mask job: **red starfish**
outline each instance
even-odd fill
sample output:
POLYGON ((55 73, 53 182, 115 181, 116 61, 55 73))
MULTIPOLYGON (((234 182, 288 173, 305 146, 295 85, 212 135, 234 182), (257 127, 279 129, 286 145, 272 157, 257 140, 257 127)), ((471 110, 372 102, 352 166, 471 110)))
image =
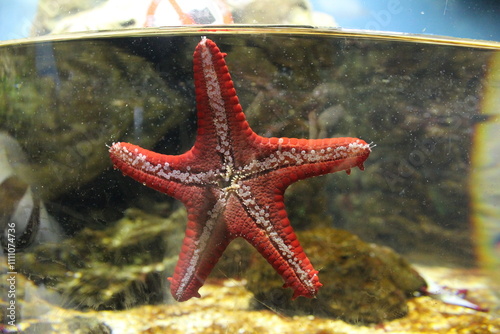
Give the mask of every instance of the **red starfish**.
POLYGON ((249 126, 238 100, 224 57, 215 43, 204 36, 194 51, 194 77, 198 114, 197 136, 193 147, 186 153, 176 156, 159 154, 128 143, 114 143, 109 151, 113 165, 125 174, 150 187, 167 194, 183 202, 187 209, 188 217, 187 229, 180 255, 171 283, 171 292, 176 300, 181 301, 200 296, 198 291, 229 243, 236 237, 243 237, 256 248, 285 280, 284 286, 294 289, 293 299, 299 296, 314 297, 321 286, 317 274, 303 250, 290 224, 284 205, 284 192, 289 185, 296 181, 310 177, 345 170, 349 173, 351 168, 356 166, 363 170, 363 163, 371 153, 370 144, 356 138, 316 139, 312 140, 288 138, 267 138, 257 135, 249 126))

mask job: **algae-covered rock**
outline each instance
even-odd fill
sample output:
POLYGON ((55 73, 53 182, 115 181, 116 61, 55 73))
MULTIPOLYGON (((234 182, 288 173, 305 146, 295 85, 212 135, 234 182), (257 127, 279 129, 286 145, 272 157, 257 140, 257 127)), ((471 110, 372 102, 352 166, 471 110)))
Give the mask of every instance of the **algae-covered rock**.
POLYGON ((349 322, 380 322, 401 317, 408 313, 407 300, 417 291, 426 285, 425 281, 404 259, 389 248, 363 242, 356 236, 346 231, 329 228, 322 228, 298 233, 299 238, 314 267, 320 271, 319 276, 323 286, 315 299, 299 298, 291 301, 292 289, 282 289, 282 279, 274 272, 273 268, 262 259, 256 259, 247 274, 249 290, 253 292, 260 304, 288 315, 312 314, 318 316, 339 318, 349 322))
MULTIPOLYGON (((84 229, 73 237, 57 244, 44 244, 36 247, 30 252, 18 254, 19 272, 26 274, 36 283, 61 296, 63 305, 67 307, 102 309, 123 309, 138 305, 163 302, 171 298, 165 277, 172 274, 184 234, 186 211, 181 207, 168 218, 151 215, 135 209, 127 210, 125 216, 114 225, 104 230, 84 229)), ((311 314, 329 317, 337 317, 349 321, 377 322, 402 316, 407 312, 406 301, 413 292, 426 285, 423 279, 398 255, 388 248, 365 243, 349 232, 327 228, 322 228, 299 233, 299 237, 314 266, 320 270, 320 279, 324 286, 320 290, 317 299, 311 300, 303 298, 291 301, 291 290, 281 288, 281 279, 274 270, 248 243, 241 239, 232 242, 211 274, 209 279, 248 278, 248 287, 263 304, 287 314, 311 314)))
POLYGON ((33 186, 43 199, 52 199, 93 179, 105 168, 110 166, 106 145, 118 140, 133 141, 149 148, 170 129, 176 126, 182 119, 188 100, 174 88, 169 87, 152 64, 145 59, 134 55, 111 43, 95 40, 86 42, 84 46, 75 42, 50 42, 27 45, 4 47, 0 52, 0 129, 14 137, 25 151, 31 163, 29 168, 35 181, 33 186))
MULTIPOLYGON (((5 318, 9 300, 7 294, 0 294, 0 322, 5 333, 63 334, 85 333, 102 334, 115 333, 132 334, 228 333, 240 332, 265 334, 290 333, 348 333, 353 334, 380 333, 438 333, 447 334, 466 333, 494 333, 500 330, 499 312, 493 307, 499 303, 492 288, 478 283, 478 269, 470 270, 428 267, 425 271, 427 275, 436 270, 435 274, 447 276, 458 286, 464 287, 473 282, 476 297, 481 296, 481 300, 488 301, 492 308, 491 312, 477 312, 455 305, 445 304, 440 301, 429 297, 415 298, 408 301, 409 312, 406 317, 378 324, 349 324, 337 319, 316 317, 307 315, 290 317, 265 310, 251 310, 249 305, 253 295, 244 289, 240 282, 227 281, 228 285, 206 283, 202 290, 202 298, 195 298, 187 302, 168 305, 145 305, 123 310, 87 310, 83 311, 61 308, 61 299, 53 298, 48 290, 41 286, 37 287, 18 272, 16 278, 16 326, 7 325, 9 318, 5 318)), ((0 255, 0 291, 7 291, 7 268, 5 258, 0 255)))
POLYGON ((121 309, 140 304, 161 302, 167 299, 166 272, 172 273, 177 259, 177 254, 183 234, 182 221, 185 217, 184 209, 175 213, 168 219, 146 214, 138 210, 128 209, 124 218, 106 230, 96 230, 84 229, 72 238, 57 244, 44 244, 34 248, 32 252, 18 254, 19 271, 27 275, 38 284, 43 284, 50 290, 58 292, 63 298, 65 306, 81 308, 108 309, 121 309), (168 256, 171 252, 176 256, 168 256))

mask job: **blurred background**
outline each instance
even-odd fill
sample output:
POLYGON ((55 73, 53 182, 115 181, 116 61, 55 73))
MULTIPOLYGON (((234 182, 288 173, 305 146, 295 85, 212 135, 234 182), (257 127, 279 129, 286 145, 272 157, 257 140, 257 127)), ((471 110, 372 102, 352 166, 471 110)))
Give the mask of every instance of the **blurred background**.
POLYGON ((312 0, 312 5, 315 10, 333 15, 340 26, 347 28, 374 30, 440 35, 467 38, 500 41, 500 1, 494 0, 389 0, 382 1, 378 0, 312 0))
MULTIPOLYGON (((312 24, 324 26, 335 26, 343 28, 440 35, 465 38, 500 41, 500 1, 494 0, 363 0, 278 0, 271 2, 267 0, 218 0, 211 2, 225 3, 233 15, 235 23, 275 23, 269 16, 269 7, 280 8, 292 8, 290 3, 297 7, 308 7, 316 16, 312 20, 296 14, 289 24, 312 24), (261 20, 246 21, 244 15, 237 15, 240 10, 255 10, 257 15, 266 5, 268 10, 261 20)), ((148 9, 154 1, 148 0, 63 0, 57 2, 45 0, 0 0, 0 40, 17 39, 51 32, 50 24, 45 24, 50 18, 53 27, 58 22, 81 13, 96 10, 101 14, 107 10, 109 20, 119 17, 121 25, 117 26, 99 25, 86 27, 90 29, 103 29, 132 28, 144 26, 144 19, 133 16, 145 16, 148 9)), ((178 25, 178 22, 166 20, 156 25, 178 25)), ((209 3, 209 0, 190 0, 189 3, 209 3)), ((102 22, 101 17, 96 13, 97 21, 102 22)), ((181 5, 187 1, 176 0, 181 5)), ((77 30, 73 24, 71 29, 65 31, 77 30)), ((66 30, 59 27, 57 33, 66 30)), ((275 12, 275 17, 283 14, 275 12)))

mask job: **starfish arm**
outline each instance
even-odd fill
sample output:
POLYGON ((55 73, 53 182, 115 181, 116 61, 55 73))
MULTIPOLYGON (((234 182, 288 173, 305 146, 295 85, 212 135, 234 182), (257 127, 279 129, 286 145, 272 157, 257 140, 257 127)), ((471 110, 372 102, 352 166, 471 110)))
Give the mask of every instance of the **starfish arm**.
POLYGON ((345 138, 311 139, 279 138, 268 138, 257 136, 254 141, 259 149, 253 149, 255 153, 252 160, 248 160, 244 166, 239 168, 237 171, 246 175, 251 176, 274 171, 279 175, 290 178, 288 185, 298 180, 314 176, 322 175, 339 171, 345 170, 349 173, 351 168, 358 167, 363 170, 364 168, 363 163, 368 157, 371 151, 370 145, 361 139, 345 137, 345 138))
MULTIPOLYGON (((253 180, 242 182, 237 192, 239 204, 247 214, 241 215, 237 209, 233 213, 229 208, 226 214, 230 217, 237 217, 233 224, 228 223, 229 228, 232 233, 242 237, 252 244, 283 278, 285 282, 284 287, 289 287, 294 290, 293 299, 299 296, 311 298, 316 296, 318 290, 322 285, 319 281, 318 274, 303 250, 288 219, 283 200, 283 190, 273 182, 264 185, 261 180, 253 180), (272 200, 266 201, 263 198, 272 200)), ((235 204, 230 208, 237 208, 235 204)), ((229 217, 228 222, 232 221, 229 217)))
POLYGON ((185 301, 193 297, 200 297, 198 290, 203 284, 229 243, 235 238, 229 234, 223 219, 223 215, 226 204, 226 200, 223 196, 216 200, 211 199, 211 195, 208 191, 192 200, 197 205, 191 205, 188 210, 188 222, 186 232, 181 251, 179 255, 179 259, 171 279, 171 293, 177 301, 185 301))
POLYGON ((213 170, 196 172, 191 166, 196 164, 193 161, 193 155, 190 150, 184 154, 176 156, 159 154, 128 143, 119 142, 112 145, 109 150, 111 160, 116 169, 120 169, 124 174, 154 189, 169 195, 184 202, 187 201, 191 192, 188 189, 195 186, 202 187, 212 184, 216 184, 216 174, 213 170))
POLYGON ((226 54, 221 52, 214 42, 204 37, 197 46, 194 53, 193 61, 197 108, 198 125, 197 136, 193 149, 196 155, 202 156, 210 161, 218 156, 225 166, 232 168, 235 163, 235 155, 239 151, 234 149, 236 143, 244 144, 256 135, 250 128, 240 104, 224 58, 226 54))

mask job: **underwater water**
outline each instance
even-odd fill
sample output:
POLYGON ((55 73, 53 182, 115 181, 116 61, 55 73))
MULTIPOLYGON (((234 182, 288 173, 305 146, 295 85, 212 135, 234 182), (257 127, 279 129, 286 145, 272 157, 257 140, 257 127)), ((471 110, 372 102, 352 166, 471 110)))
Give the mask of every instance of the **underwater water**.
POLYGON ((404 35, 380 35, 309 28, 273 27, 201 28, 196 27, 78 35, 0 43, 0 226, 2 233, 0 325, 3 332, 60 333, 79 330, 95 333, 250 333, 419 332, 447 333, 457 329, 479 333, 500 332, 498 284, 500 259, 500 145, 498 141, 500 93, 500 47, 498 43, 404 35), (161 154, 178 155, 191 149, 197 130, 196 97, 193 78, 193 51, 203 35, 215 42, 223 53, 243 110, 251 128, 262 137, 315 138, 355 137, 370 143, 372 151, 361 170, 333 173, 293 183, 285 192, 285 206, 291 225, 323 284, 315 298, 292 298, 293 292, 267 262, 242 237, 230 243, 200 291, 201 297, 178 303, 170 294, 170 283, 182 246, 188 216, 182 203, 131 179, 113 168, 108 151, 114 142, 128 142, 161 154))

